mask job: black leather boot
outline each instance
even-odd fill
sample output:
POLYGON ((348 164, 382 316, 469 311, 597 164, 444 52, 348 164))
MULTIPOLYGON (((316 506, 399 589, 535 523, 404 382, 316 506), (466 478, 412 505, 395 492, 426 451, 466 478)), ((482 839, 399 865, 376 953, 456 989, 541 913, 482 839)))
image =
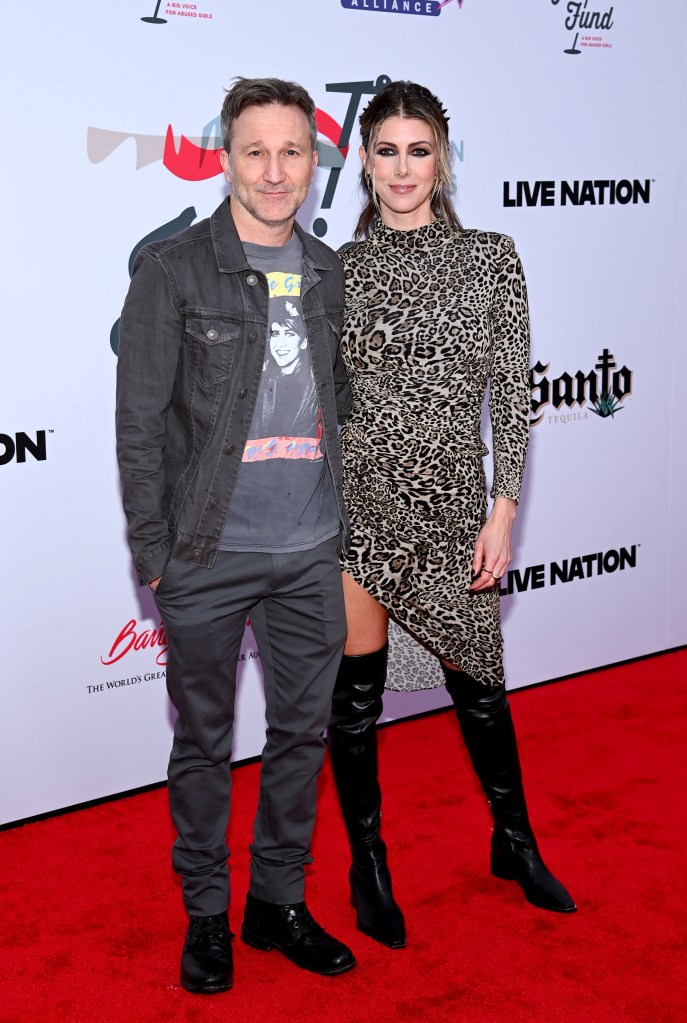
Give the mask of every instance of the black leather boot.
POLYGON ((190 916, 188 928, 181 961, 181 984, 187 990, 194 993, 211 994, 227 991, 232 987, 234 976, 231 940, 233 936, 229 929, 227 911, 219 914, 208 916, 190 916))
POLYGON ((336 785, 351 846, 352 862, 349 875, 352 903, 356 910, 358 930, 391 948, 404 948, 406 941, 404 917, 393 896, 391 878, 386 857, 386 847, 380 836, 381 792, 378 781, 377 738, 377 721, 382 711, 382 700, 386 675, 388 646, 361 656, 343 656, 333 696, 331 720, 328 729, 328 744, 336 785))
POLYGON ((573 912, 577 907, 564 886, 555 878, 544 864, 528 819, 516 738, 505 686, 489 687, 478 682, 465 672, 452 670, 442 664, 447 690, 454 704, 460 728, 476 773, 489 802, 494 822, 491 849, 491 871, 494 876, 508 880, 514 880, 521 886, 528 901, 539 908, 561 912, 573 912))
POLYGON ((251 947, 264 951, 276 949, 301 968, 321 975, 330 976, 344 972, 356 966, 355 957, 348 947, 330 935, 313 919, 304 902, 288 905, 278 905, 266 902, 248 894, 241 934, 242 940, 251 947))

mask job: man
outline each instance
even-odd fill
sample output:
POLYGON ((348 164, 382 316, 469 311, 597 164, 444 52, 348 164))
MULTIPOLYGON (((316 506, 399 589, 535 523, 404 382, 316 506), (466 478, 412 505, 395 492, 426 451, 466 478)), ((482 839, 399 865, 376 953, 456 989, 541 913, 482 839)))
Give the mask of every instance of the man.
POLYGON ((355 966, 353 953, 314 922, 304 902, 304 866, 308 861, 325 727, 346 630, 338 555, 349 529, 342 499, 337 424, 348 412, 350 395, 338 348, 343 302, 343 270, 334 252, 296 226, 294 216, 306 197, 317 162, 314 102, 301 86, 275 79, 237 79, 223 103, 221 164, 232 193, 209 218, 167 240, 146 246, 137 258, 121 321, 117 401, 117 445, 130 543, 140 579, 154 590, 169 642, 167 685, 178 715, 168 773, 170 806, 178 835, 172 853, 190 920, 182 955, 181 982, 187 990, 206 994, 227 990, 233 983, 226 834, 230 802, 230 763, 237 660, 248 614, 259 646, 264 677, 267 726, 242 939, 257 949, 277 948, 300 967, 330 976, 355 966), (301 368, 285 397, 264 368, 271 355, 272 327, 286 299, 308 342, 297 347, 301 368), (307 422, 297 412, 309 406, 307 422))

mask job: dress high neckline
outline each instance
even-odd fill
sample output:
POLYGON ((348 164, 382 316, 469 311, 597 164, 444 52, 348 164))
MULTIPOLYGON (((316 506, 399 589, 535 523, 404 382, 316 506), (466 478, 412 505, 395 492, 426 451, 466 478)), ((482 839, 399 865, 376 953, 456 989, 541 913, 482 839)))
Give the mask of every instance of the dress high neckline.
POLYGON ((442 244, 455 235, 455 231, 444 220, 438 219, 431 223, 411 230, 400 230, 389 227, 379 218, 375 223, 371 237, 372 243, 379 247, 398 249, 420 249, 425 250, 442 244))

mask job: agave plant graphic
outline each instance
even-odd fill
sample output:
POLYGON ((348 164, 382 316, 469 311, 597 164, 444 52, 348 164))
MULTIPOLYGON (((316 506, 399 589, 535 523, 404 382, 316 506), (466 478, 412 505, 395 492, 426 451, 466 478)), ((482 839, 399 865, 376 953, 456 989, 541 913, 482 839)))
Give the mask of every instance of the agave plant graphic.
POLYGON ((608 393, 604 393, 599 397, 591 411, 599 416, 604 418, 614 416, 616 412, 622 410, 624 406, 620 405, 617 398, 613 395, 608 393))

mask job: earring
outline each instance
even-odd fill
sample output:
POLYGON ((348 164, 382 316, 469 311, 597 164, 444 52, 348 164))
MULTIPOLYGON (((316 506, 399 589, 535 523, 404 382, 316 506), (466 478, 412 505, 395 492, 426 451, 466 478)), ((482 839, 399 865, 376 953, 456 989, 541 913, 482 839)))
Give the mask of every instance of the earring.
POLYGON ((365 184, 375 209, 378 215, 381 216, 381 212, 375 188, 373 175, 368 172, 365 172, 365 184))

